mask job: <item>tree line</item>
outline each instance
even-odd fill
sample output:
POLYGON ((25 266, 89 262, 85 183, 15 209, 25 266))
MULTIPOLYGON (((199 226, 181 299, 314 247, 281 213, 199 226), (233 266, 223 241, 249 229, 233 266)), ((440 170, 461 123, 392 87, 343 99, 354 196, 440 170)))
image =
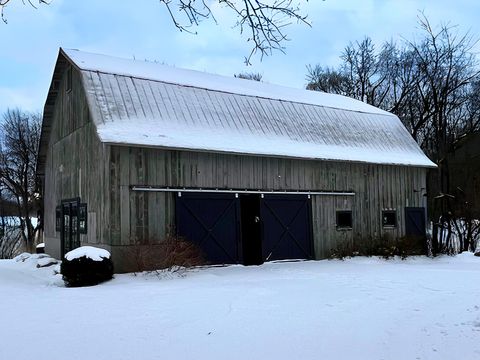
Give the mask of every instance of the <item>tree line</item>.
POLYGON ((346 46, 340 57, 341 61, 339 67, 307 66, 307 89, 345 95, 365 102, 393 113, 399 117, 414 138, 431 160, 438 165, 438 169, 429 173, 428 180, 429 219, 433 220, 432 249, 434 253, 456 251, 451 234, 455 231, 465 238, 459 251, 472 250, 475 240, 480 231, 478 223, 467 209, 468 205, 460 196, 453 194, 459 189, 452 189, 450 181, 453 175, 449 169, 449 155, 454 149, 460 138, 480 130, 480 74, 478 60, 472 48, 476 43, 469 34, 461 34, 456 27, 445 25, 438 28, 433 28, 426 17, 422 16, 418 19, 421 30, 420 37, 413 41, 387 42, 377 48, 369 37, 346 46))

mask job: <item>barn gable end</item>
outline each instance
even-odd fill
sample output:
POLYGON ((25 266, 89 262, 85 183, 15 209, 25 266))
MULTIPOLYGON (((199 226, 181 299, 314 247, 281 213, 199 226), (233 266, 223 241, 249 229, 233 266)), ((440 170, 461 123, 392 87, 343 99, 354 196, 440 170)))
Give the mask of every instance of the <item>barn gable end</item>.
POLYGON ((87 100, 82 81, 82 76, 78 69, 67 60, 60 52, 44 111, 37 174, 42 182, 44 205, 44 235, 47 252, 53 256, 61 257, 61 253, 80 244, 91 244, 108 248, 110 244, 109 223, 109 194, 108 189, 109 175, 108 170, 109 146, 100 142, 87 100), (62 244, 61 238, 65 236, 56 223, 58 213, 68 206, 70 211, 78 211, 78 209, 70 209, 69 205, 78 203, 87 203, 87 221, 86 232, 74 236, 71 244, 62 244))

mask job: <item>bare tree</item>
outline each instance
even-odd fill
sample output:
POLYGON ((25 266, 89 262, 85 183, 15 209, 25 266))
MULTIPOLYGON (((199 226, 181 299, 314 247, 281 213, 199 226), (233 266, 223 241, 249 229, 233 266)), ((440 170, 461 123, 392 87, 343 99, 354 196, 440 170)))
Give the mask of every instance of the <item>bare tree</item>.
POLYGON ((259 73, 251 72, 242 72, 244 73, 234 74, 234 77, 244 79, 257 81, 261 83, 263 75, 259 73))
POLYGON ((349 77, 342 72, 343 71, 327 67, 324 68, 319 65, 312 66, 307 64, 307 82, 308 80, 307 89, 310 90, 319 91, 344 95, 347 96, 352 96, 350 89, 352 88, 349 77))
POLYGON ((475 131, 480 128, 480 76, 476 76, 478 77, 469 85, 469 89, 466 94, 466 101, 465 108, 466 108, 464 120, 462 124, 463 128, 463 133, 470 133, 475 131))
POLYGON ((36 114, 24 113, 17 109, 15 110, 8 110, 4 115, 4 120, 1 125, 0 150, 0 184, 6 197, 13 200, 17 207, 17 212, 20 224, 21 233, 26 250, 33 251, 35 229, 32 220, 39 208, 40 199, 38 193, 38 185, 36 175, 36 170, 37 158, 41 126, 41 114, 36 114))
POLYGON ((455 31, 455 27, 443 26, 438 30, 433 29, 427 19, 423 16, 419 20, 423 35, 418 42, 405 42, 401 47, 392 43, 385 43, 378 52, 369 38, 348 45, 341 56, 342 64, 338 69, 323 68, 319 66, 307 66, 307 89, 343 94, 382 108, 398 115, 416 140, 433 160, 441 162, 456 138, 467 132, 476 131, 480 126, 480 75, 476 58, 472 51, 474 43, 468 34, 462 35, 455 31))
POLYGON ((0 259, 10 259, 18 255, 21 251, 23 241, 20 228, 16 222, 14 218, 9 217, 7 218, 3 218, 3 228, 5 229, 0 232, 0 259))
POLYGON ((452 205, 453 197, 449 182, 449 171, 447 157, 448 153, 453 150, 453 144, 465 129, 462 125, 466 117, 465 113, 469 97, 468 93, 471 88, 472 83, 479 75, 478 64, 472 51, 473 41, 467 34, 459 34, 453 27, 445 25, 435 30, 423 15, 420 19, 420 25, 424 32, 425 36, 422 41, 409 43, 415 54, 417 60, 418 74, 416 85, 417 93, 423 104, 422 114, 424 118, 428 119, 426 130, 428 134, 425 138, 424 149, 438 165, 438 172, 430 178, 430 189, 436 195, 430 207, 433 218, 442 220, 436 221, 433 230, 433 251, 442 251, 438 239, 446 239, 446 243, 450 243, 452 216, 452 205), (446 235, 442 234, 446 229, 446 235))
POLYGON ((429 153, 439 161, 443 159, 449 146, 449 135, 458 136, 455 131, 462 129, 458 125, 464 116, 463 112, 468 99, 468 92, 473 81, 479 74, 476 58, 472 51, 473 43, 467 34, 461 35, 456 32, 453 27, 444 25, 438 30, 434 30, 426 18, 422 17, 420 21, 420 26, 424 31, 425 37, 419 42, 408 43, 415 53, 417 72, 415 85, 417 94, 423 100, 423 111, 434 131, 434 136, 426 146, 429 153))
MULTIPOLYGON (((241 34, 248 33, 247 42, 252 43, 252 48, 245 61, 248 65, 253 55, 260 53, 261 58, 265 55, 271 55, 274 50, 285 52, 284 43, 289 40, 284 29, 293 22, 302 23, 310 26, 306 15, 301 13, 300 4, 309 0, 299 0, 297 4, 294 0, 218 0, 214 1, 204 0, 158 0, 168 10, 174 25, 181 31, 196 34, 196 28, 202 21, 210 19, 218 23, 211 8, 213 2, 224 6, 233 12, 236 18, 236 26, 241 34)), ((2 19, 5 23, 4 8, 13 0, 0 0, 0 10, 2 19)), ((36 3, 32 0, 20 0, 25 4, 36 7, 36 3)), ((38 0, 38 4, 50 4, 45 0, 38 0)))
POLYGON ((351 87, 351 91, 356 98, 374 105, 378 102, 375 94, 386 78, 386 74, 382 73, 380 65, 382 63, 376 59, 375 47, 370 38, 365 38, 363 41, 348 45, 341 56, 343 60, 344 73, 348 76, 351 87))
MULTIPOLYGON (((480 74, 477 60, 472 48, 475 43, 469 35, 459 33, 455 27, 444 25, 434 29, 423 14, 418 18, 422 33, 417 41, 404 41, 401 46, 391 43, 385 43, 378 52, 369 38, 348 45, 341 56, 342 64, 338 69, 324 69, 320 66, 307 66, 307 88, 347 95, 394 113, 401 119, 413 137, 432 160, 438 164, 438 171, 430 173, 428 185, 430 217, 434 221, 433 236, 433 252, 452 252, 451 239, 455 225, 455 218, 469 219, 466 209, 463 214, 453 211, 455 202, 461 202, 460 197, 456 197, 449 183, 449 167, 448 154, 453 151, 456 141, 467 133, 471 133, 480 129, 480 74)), ((462 249, 467 250, 470 246, 463 245, 462 249)))
POLYGON ((342 63, 338 69, 324 68, 318 65, 314 66, 307 65, 307 89, 323 91, 345 95, 391 111, 394 111, 405 97, 410 89, 409 84, 411 78, 406 59, 401 59, 407 56, 392 43, 385 43, 378 53, 371 39, 367 37, 360 42, 350 43, 341 55, 342 63))

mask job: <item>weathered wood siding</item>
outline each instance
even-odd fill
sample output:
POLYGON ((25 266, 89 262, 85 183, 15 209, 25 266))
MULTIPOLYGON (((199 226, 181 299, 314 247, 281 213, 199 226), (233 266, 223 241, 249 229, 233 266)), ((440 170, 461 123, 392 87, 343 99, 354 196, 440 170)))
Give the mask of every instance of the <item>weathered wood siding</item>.
POLYGON ((112 146, 110 162, 111 186, 111 233, 112 245, 131 245, 137 242, 161 241, 169 227, 174 223, 174 194, 132 191, 129 186, 136 185, 233 189, 354 191, 356 196, 312 196, 312 210, 315 253, 317 258, 324 258, 342 241, 368 241, 386 234, 394 238, 404 235, 404 207, 409 206, 425 206, 425 169, 414 167, 319 161, 181 151, 166 150, 147 148, 112 146), (351 230, 336 230, 336 210, 353 210, 353 225, 351 230), (382 228, 382 209, 396 209, 398 225, 394 228, 382 228))
POLYGON ((62 78, 54 109, 52 128, 46 161, 44 185, 44 211, 45 223, 44 234, 46 241, 46 251, 54 256, 60 256, 60 233, 55 231, 55 208, 64 199, 80 197, 81 202, 87 202, 88 220, 88 233, 80 235, 81 244, 109 244, 109 203, 108 199, 109 173, 108 161, 109 155, 109 147, 101 143, 98 138, 95 126, 91 119, 90 113, 83 87, 80 73, 74 69, 68 67, 62 78), (71 71, 71 86, 68 90, 68 75, 71 71))
POLYGON ((63 199, 79 197, 88 206, 88 234, 81 236, 81 244, 98 244, 120 254, 129 245, 161 241, 174 223, 175 204, 174 193, 133 192, 131 185, 263 190, 293 190, 354 191, 356 196, 312 196, 312 213, 315 254, 317 258, 324 258, 343 241, 365 242, 386 235, 395 238, 404 235, 404 209, 408 206, 426 206, 425 187, 426 169, 417 167, 366 164, 349 162, 322 161, 202 152, 166 150, 152 148, 101 144, 99 140, 82 82, 81 74, 75 70, 66 69, 71 72, 71 88, 67 90, 67 75, 63 76, 55 102, 50 140, 46 160, 44 185, 45 203, 45 233, 47 252, 57 256, 60 254, 60 233, 55 231, 55 208, 63 199), (336 230, 336 210, 353 210, 353 227, 348 230, 336 230), (396 209, 398 225, 394 228, 383 228, 381 214, 384 209, 396 209))

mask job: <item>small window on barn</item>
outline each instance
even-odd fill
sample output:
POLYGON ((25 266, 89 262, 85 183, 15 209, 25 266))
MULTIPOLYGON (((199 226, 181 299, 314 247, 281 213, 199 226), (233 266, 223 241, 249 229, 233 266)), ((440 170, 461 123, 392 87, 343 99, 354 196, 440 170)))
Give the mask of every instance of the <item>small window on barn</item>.
POLYGON ((61 230, 62 219, 61 210, 61 206, 57 206, 56 209, 56 217, 55 228, 57 232, 60 232, 61 230))
POLYGON ((352 212, 350 211, 337 211, 336 216, 336 223, 337 229, 347 229, 352 228, 352 212))
POLYGON ((396 211, 394 210, 385 210, 383 211, 382 212, 382 223, 384 227, 395 227, 397 226, 396 215, 396 211))

